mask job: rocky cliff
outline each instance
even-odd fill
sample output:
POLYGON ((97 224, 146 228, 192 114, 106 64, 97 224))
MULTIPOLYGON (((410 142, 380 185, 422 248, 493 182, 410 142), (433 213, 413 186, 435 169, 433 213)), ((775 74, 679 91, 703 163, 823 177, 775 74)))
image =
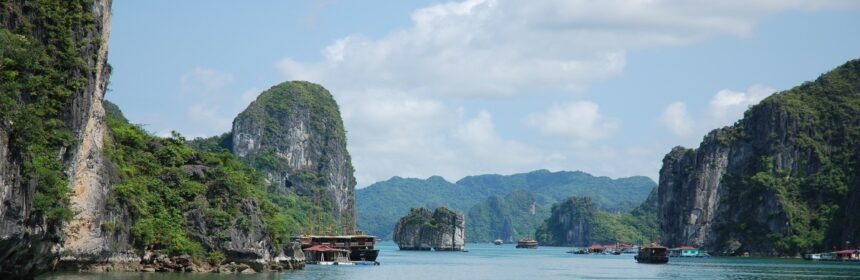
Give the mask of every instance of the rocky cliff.
POLYGON ((296 81, 282 83, 265 91, 234 120, 232 134, 232 149, 233 153, 263 172, 267 181, 278 190, 288 193, 294 193, 315 200, 333 214, 340 225, 339 232, 351 232, 355 227, 354 172, 346 145, 345 132, 337 104, 330 93, 321 86, 307 82, 296 81))
POLYGON ((0 80, 3 95, 0 99, 0 198, 0 276, 7 278, 31 277, 51 267, 57 259, 57 253, 65 257, 86 258, 100 256, 115 244, 104 239, 97 224, 108 218, 103 210, 105 194, 109 189, 107 164, 102 152, 102 139, 105 129, 101 104, 110 71, 106 62, 108 37, 110 32, 110 0, 81 1, 64 1, 14 2, 4 3, 0 13, 0 55, 4 61, 0 66, 3 76, 0 80))
POLYGON ((549 209, 542 205, 538 204, 532 193, 522 190, 516 190, 503 197, 493 195, 472 207, 468 213, 468 221, 467 230, 469 234, 469 242, 491 242, 497 239, 510 243, 525 237, 531 237, 535 229, 545 219, 549 216, 549 209))
POLYGON ((401 250, 425 250, 446 251, 461 251, 464 249, 465 235, 465 219, 463 214, 456 212, 444 207, 441 207, 432 212, 425 208, 414 208, 396 224, 394 231, 394 240, 398 245, 401 250))
POLYGON ((708 134, 697 149, 675 148, 664 158, 660 174, 658 193, 660 225, 664 243, 671 246, 682 245, 703 246, 714 254, 792 255, 844 246, 846 241, 856 245, 859 240, 856 214, 859 184, 857 163, 860 155, 860 61, 853 60, 823 75, 814 81, 771 96, 749 109, 735 125, 715 130, 708 134))
POLYGON ((538 240, 541 244, 557 246, 586 246, 591 245, 592 241, 591 235, 595 222, 598 210, 596 205, 590 197, 572 197, 562 202, 553 205, 550 216, 536 234, 538 240))
POLYGON ((596 208, 594 203, 589 197, 572 197, 560 203, 553 205, 550 217, 545 220, 537 230, 535 234, 536 238, 541 244, 555 246, 587 246, 594 243, 604 244, 621 243, 642 244, 650 242, 658 237, 657 206, 657 192, 656 187, 644 202, 639 206, 627 212, 608 212, 596 208))

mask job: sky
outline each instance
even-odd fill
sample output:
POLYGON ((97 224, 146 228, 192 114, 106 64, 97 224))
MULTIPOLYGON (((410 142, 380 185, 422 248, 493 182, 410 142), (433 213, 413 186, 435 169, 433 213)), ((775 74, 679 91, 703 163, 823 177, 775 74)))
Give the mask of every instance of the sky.
POLYGON ((663 157, 673 146, 696 147, 708 131, 735 123, 747 108, 773 93, 792 88, 852 59, 860 58, 860 1, 766 1, 762 0, 688 1, 633 0, 625 1, 540 0, 394 1, 368 0, 266 1, 151 1, 114 1, 108 62, 114 67, 106 99, 118 104, 129 120, 160 136, 176 130, 188 138, 216 136, 231 130, 233 118, 266 89, 284 81, 305 80, 323 85, 331 92, 340 106, 359 189, 394 176, 424 178, 437 174, 452 182, 469 175, 522 173, 538 169, 584 171, 598 176, 621 177, 641 175, 657 180, 663 157))

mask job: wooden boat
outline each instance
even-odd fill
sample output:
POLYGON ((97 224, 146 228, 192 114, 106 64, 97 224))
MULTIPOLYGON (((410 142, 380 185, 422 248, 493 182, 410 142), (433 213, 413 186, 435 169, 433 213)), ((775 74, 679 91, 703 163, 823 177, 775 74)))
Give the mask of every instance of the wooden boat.
POLYGON ((538 243, 536 240, 528 239, 520 239, 517 243, 516 248, 536 249, 538 247, 538 243))
POLYGON ((362 261, 375 262, 379 254, 379 250, 374 248, 376 237, 359 233, 354 235, 306 235, 295 237, 292 239, 300 241, 303 250, 308 255, 306 249, 318 245, 327 246, 334 249, 343 250, 347 253, 348 260, 353 262, 362 261))
POLYGON ((667 252, 668 248, 653 243, 651 244, 640 248, 639 253, 634 257, 636 261, 640 263, 663 264, 668 263, 669 259, 667 252))
POLYGON ((496 245, 502 245, 503 243, 504 242, 500 239, 496 239, 493 243, 496 245))

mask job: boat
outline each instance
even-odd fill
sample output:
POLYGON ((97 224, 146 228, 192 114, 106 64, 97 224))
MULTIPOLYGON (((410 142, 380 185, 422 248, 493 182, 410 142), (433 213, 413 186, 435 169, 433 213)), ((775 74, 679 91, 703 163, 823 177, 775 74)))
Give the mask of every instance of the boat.
POLYGON ((497 239, 492 242, 496 245, 501 245, 503 244, 503 240, 499 239, 497 239))
POLYGON ((344 250, 347 254, 347 259, 352 262, 376 262, 380 250, 374 248, 376 241, 376 236, 366 235, 359 231, 352 235, 305 235, 293 237, 293 239, 300 242, 303 250, 306 254, 306 258, 310 259, 307 249, 319 245, 326 246, 333 249, 344 250))
POLYGON ((606 252, 606 248, 603 246, 599 244, 593 244, 587 248, 588 252, 591 254, 605 254, 606 252))
POLYGON ((308 264, 327 265, 351 265, 352 263, 349 259, 349 250, 335 248, 325 245, 314 245, 307 248, 303 248, 303 251, 306 257, 308 264))
POLYGON ((517 243, 516 248, 536 249, 537 249, 538 245, 538 241, 531 239, 519 239, 517 243))
POLYGON ((838 251, 826 253, 821 253, 807 254, 802 257, 806 260, 819 261, 828 261, 851 262, 860 262, 860 249, 846 249, 838 251))
POLYGON ((633 258, 639 263, 663 264, 668 263, 669 259, 667 254, 668 248, 663 246, 653 243, 651 244, 640 248, 639 253, 633 258))
POLYGON ((565 253, 574 254, 589 254, 588 250, 583 248, 575 248, 573 249, 568 251, 565 253))
POLYGON ((672 248, 668 250, 668 257, 688 257, 703 258, 707 258, 711 256, 706 252, 697 248, 689 246, 679 246, 681 247, 672 248))

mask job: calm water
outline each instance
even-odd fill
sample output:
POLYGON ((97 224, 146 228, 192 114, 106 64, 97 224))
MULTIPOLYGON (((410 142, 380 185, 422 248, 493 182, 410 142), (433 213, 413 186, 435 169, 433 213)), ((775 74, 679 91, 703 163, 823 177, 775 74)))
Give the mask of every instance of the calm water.
POLYGON ((184 274, 174 273, 64 274, 47 275, 41 279, 105 280, 110 279, 136 280, 175 279, 294 279, 298 280, 323 279, 404 279, 408 280, 439 279, 595 279, 822 279, 860 279, 860 264, 816 262, 788 259, 726 258, 694 259, 672 259, 668 265, 637 264, 632 255, 610 256, 595 256, 566 254, 567 248, 542 247, 536 250, 515 249, 513 245, 467 244, 468 252, 421 252, 399 251, 393 243, 386 242, 379 245, 381 266, 370 267, 322 266, 307 265, 305 270, 282 273, 263 273, 252 275, 184 274))

